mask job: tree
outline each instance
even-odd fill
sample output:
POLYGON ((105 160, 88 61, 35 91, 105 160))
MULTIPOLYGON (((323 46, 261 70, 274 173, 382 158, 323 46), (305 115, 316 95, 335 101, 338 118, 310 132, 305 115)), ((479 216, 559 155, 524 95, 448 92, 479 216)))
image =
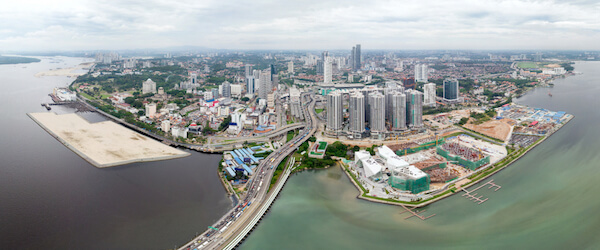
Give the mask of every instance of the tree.
POLYGON ((467 123, 469 119, 470 118, 464 117, 458 122, 459 125, 463 125, 467 123))
POLYGON ((246 102, 250 100, 251 99, 247 97, 243 97, 242 99, 241 97, 241 101, 242 101, 246 102))
POLYGON ((135 100, 135 98, 133 97, 127 97, 124 99, 125 103, 130 104, 132 104, 135 100))
POLYGON ((137 100, 136 100, 132 102, 131 105, 132 106, 135 108, 141 108, 143 107, 143 103, 141 101, 137 100))
POLYGON ((143 110, 139 110, 138 112, 138 116, 143 116, 145 113, 145 111, 143 110))

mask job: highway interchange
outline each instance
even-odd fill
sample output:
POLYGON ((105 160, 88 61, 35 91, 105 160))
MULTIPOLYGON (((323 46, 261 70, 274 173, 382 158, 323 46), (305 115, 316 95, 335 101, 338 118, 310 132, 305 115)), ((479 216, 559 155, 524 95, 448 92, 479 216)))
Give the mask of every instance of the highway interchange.
POLYGON ((250 178, 246 195, 235 207, 230 210, 218 221, 206 231, 202 234, 186 244, 179 249, 231 249, 238 245, 248 233, 262 217, 282 187, 291 172, 290 168, 294 161, 290 159, 279 180, 273 188, 271 192, 267 193, 273 174, 277 167, 287 156, 296 151, 299 146, 313 135, 317 129, 317 119, 314 110, 314 99, 312 95, 308 93, 302 93, 302 109, 307 119, 306 125, 296 137, 272 153, 261 162, 257 167, 254 175, 250 178))

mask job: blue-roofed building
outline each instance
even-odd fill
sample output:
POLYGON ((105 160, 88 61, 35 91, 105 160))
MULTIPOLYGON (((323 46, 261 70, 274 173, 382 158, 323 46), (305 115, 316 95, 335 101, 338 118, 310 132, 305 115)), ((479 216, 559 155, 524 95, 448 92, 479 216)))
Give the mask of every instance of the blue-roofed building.
POLYGON ((253 174, 253 170, 251 169, 247 166, 246 165, 242 165, 245 171, 251 175, 253 174))
POLYGON ((241 161, 239 157, 235 157, 234 160, 240 165, 244 164, 243 163, 242 159, 241 161))
POLYGON ((229 167, 225 168, 229 175, 233 177, 237 175, 236 174, 234 170, 232 169, 230 168, 232 167, 229 167))

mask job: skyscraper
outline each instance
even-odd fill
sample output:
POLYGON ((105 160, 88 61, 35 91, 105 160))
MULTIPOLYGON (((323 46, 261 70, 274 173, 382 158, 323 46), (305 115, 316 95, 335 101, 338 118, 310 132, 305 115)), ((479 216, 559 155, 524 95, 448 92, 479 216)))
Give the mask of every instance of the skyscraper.
POLYGON ((258 97, 266 100, 271 89, 271 77, 270 70, 263 70, 260 74, 259 82, 259 86, 258 93, 259 91, 258 97))
POLYGON ((324 78, 324 82, 325 84, 329 84, 332 83, 332 62, 331 58, 327 56, 324 60, 324 74, 323 72, 324 78))
POLYGON ((277 74, 275 66, 272 64, 270 66, 270 71, 271 81, 273 81, 273 76, 277 74))
POLYGON ((287 72, 291 74, 294 74, 294 63, 295 62, 292 61, 288 62, 288 65, 287 72))
POLYGON ((443 81, 443 98, 447 101, 458 101, 459 89, 459 83, 457 79, 452 78, 448 78, 443 81))
POLYGON ((415 79, 416 82, 427 82, 428 78, 428 68, 427 64, 416 64, 414 69, 415 79))
POLYGON ((326 58, 329 57, 328 51, 323 51, 321 55, 321 58, 317 61, 316 72, 318 75, 322 75, 324 73, 325 69, 326 58))
POLYGON ((364 99, 365 106, 364 104, 365 112, 365 120, 368 122, 370 122, 370 110, 369 99, 369 95, 371 92, 369 89, 365 88, 364 88, 359 91, 363 94, 365 101, 364 99))
POLYGON ((336 90, 332 92, 327 95, 327 129, 334 132, 340 132, 343 127, 343 109, 342 96, 340 92, 336 90))
POLYGON ((356 46, 352 48, 351 61, 352 69, 356 71, 360 70, 361 68, 361 46, 362 45, 358 44, 356 46))
POLYGON ((424 84, 423 91, 424 89, 424 100, 423 104, 424 106, 428 106, 435 107, 436 105, 436 84, 434 83, 426 83, 428 84, 424 84))
POLYGON ((245 67, 245 76, 247 77, 251 75, 252 73, 252 66, 250 64, 246 64, 245 67))
POLYGON ((230 98, 231 96, 231 84, 227 81, 226 81, 222 83, 222 96, 225 97, 230 98))
POLYGON ((365 113, 364 104, 365 98, 363 94, 359 92, 354 92, 350 95, 349 104, 350 132, 352 133, 354 138, 361 138, 362 134, 365 130, 365 113))
POLYGON ((406 111, 407 119, 407 123, 410 128, 416 127, 422 127, 423 125, 422 118, 423 96, 421 92, 416 90, 408 89, 405 93, 407 98, 406 103, 407 113, 406 111))
POLYGON ((392 130, 402 130, 406 129, 406 95, 400 92, 395 92, 392 96, 392 102, 391 115, 392 113, 391 124, 392 130))
POLYGON ((386 131, 385 124, 385 99, 383 95, 379 92, 374 92, 369 95, 370 115, 370 127, 371 133, 382 133, 386 131))
POLYGON ((246 90, 247 94, 254 94, 255 92, 255 79, 253 75, 250 75, 246 77, 246 90))

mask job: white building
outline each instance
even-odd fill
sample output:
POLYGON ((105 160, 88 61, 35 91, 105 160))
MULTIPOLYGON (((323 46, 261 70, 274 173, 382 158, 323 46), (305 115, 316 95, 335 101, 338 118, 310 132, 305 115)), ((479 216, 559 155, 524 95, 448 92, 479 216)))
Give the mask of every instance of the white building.
POLYGON ((391 126, 392 130, 402 130, 406 129, 406 95, 400 92, 397 92, 392 95, 391 126))
POLYGON ((339 132, 343 127, 343 107, 342 96, 340 92, 337 90, 332 92, 327 95, 327 129, 334 132, 339 132))
POLYGON ((355 92, 350 95, 349 103, 350 131, 354 138, 361 138, 363 133, 365 132, 365 99, 363 94, 359 92, 355 92))
POLYGON ((292 115, 300 119, 304 118, 303 117, 303 113, 301 109, 300 97, 301 93, 297 88, 293 87, 289 89, 290 101, 290 110, 292 115))
POLYGON ((166 133, 168 133, 170 130, 170 120, 163 120, 161 123, 161 130, 166 133))
POLYGON ((150 79, 148 79, 144 82, 143 83, 142 90, 142 94, 155 93, 157 93, 156 83, 150 79))
POLYGON ((332 61, 330 57, 325 57, 324 68, 324 82, 325 84, 329 84, 332 83, 332 61))
POLYGON ((258 95, 259 98, 263 99, 267 99, 267 95, 271 92, 271 75, 269 71, 270 70, 265 70, 261 72, 260 73, 258 95))
POLYGON ((415 77, 415 81, 420 82, 427 82, 428 80, 428 68, 427 64, 416 64, 415 67, 414 71, 415 77))
POLYGON ((173 127, 171 131, 172 136, 176 138, 180 137, 185 138, 187 138, 187 134, 189 130, 189 128, 173 127))
POLYGON ((207 101, 214 99, 213 96, 213 92, 211 91, 205 91, 203 94, 204 100, 207 101))
POLYGON ((383 95, 379 92, 374 92, 369 95, 370 117, 369 123, 370 125, 371 133, 379 134, 386 132, 385 123, 385 99, 383 95))
POLYGON ((379 177, 382 169, 382 167, 367 151, 361 150, 362 151, 355 152, 355 166, 363 168, 365 177, 370 178, 379 177))
POLYGON ((436 106, 436 84, 434 83, 428 83, 423 86, 424 93, 424 97, 423 106, 427 106, 434 107, 436 106))
POLYGON ((288 62, 288 67, 287 72, 291 74, 294 74, 294 65, 293 61, 289 61, 291 62, 288 62))
POLYGON ((231 89, 231 96, 240 97, 242 94, 242 85, 240 84, 232 84, 230 85, 231 89))
POLYGON ((154 117, 156 113, 157 107, 156 103, 150 103, 145 106, 145 114, 147 117, 154 118, 154 117))

